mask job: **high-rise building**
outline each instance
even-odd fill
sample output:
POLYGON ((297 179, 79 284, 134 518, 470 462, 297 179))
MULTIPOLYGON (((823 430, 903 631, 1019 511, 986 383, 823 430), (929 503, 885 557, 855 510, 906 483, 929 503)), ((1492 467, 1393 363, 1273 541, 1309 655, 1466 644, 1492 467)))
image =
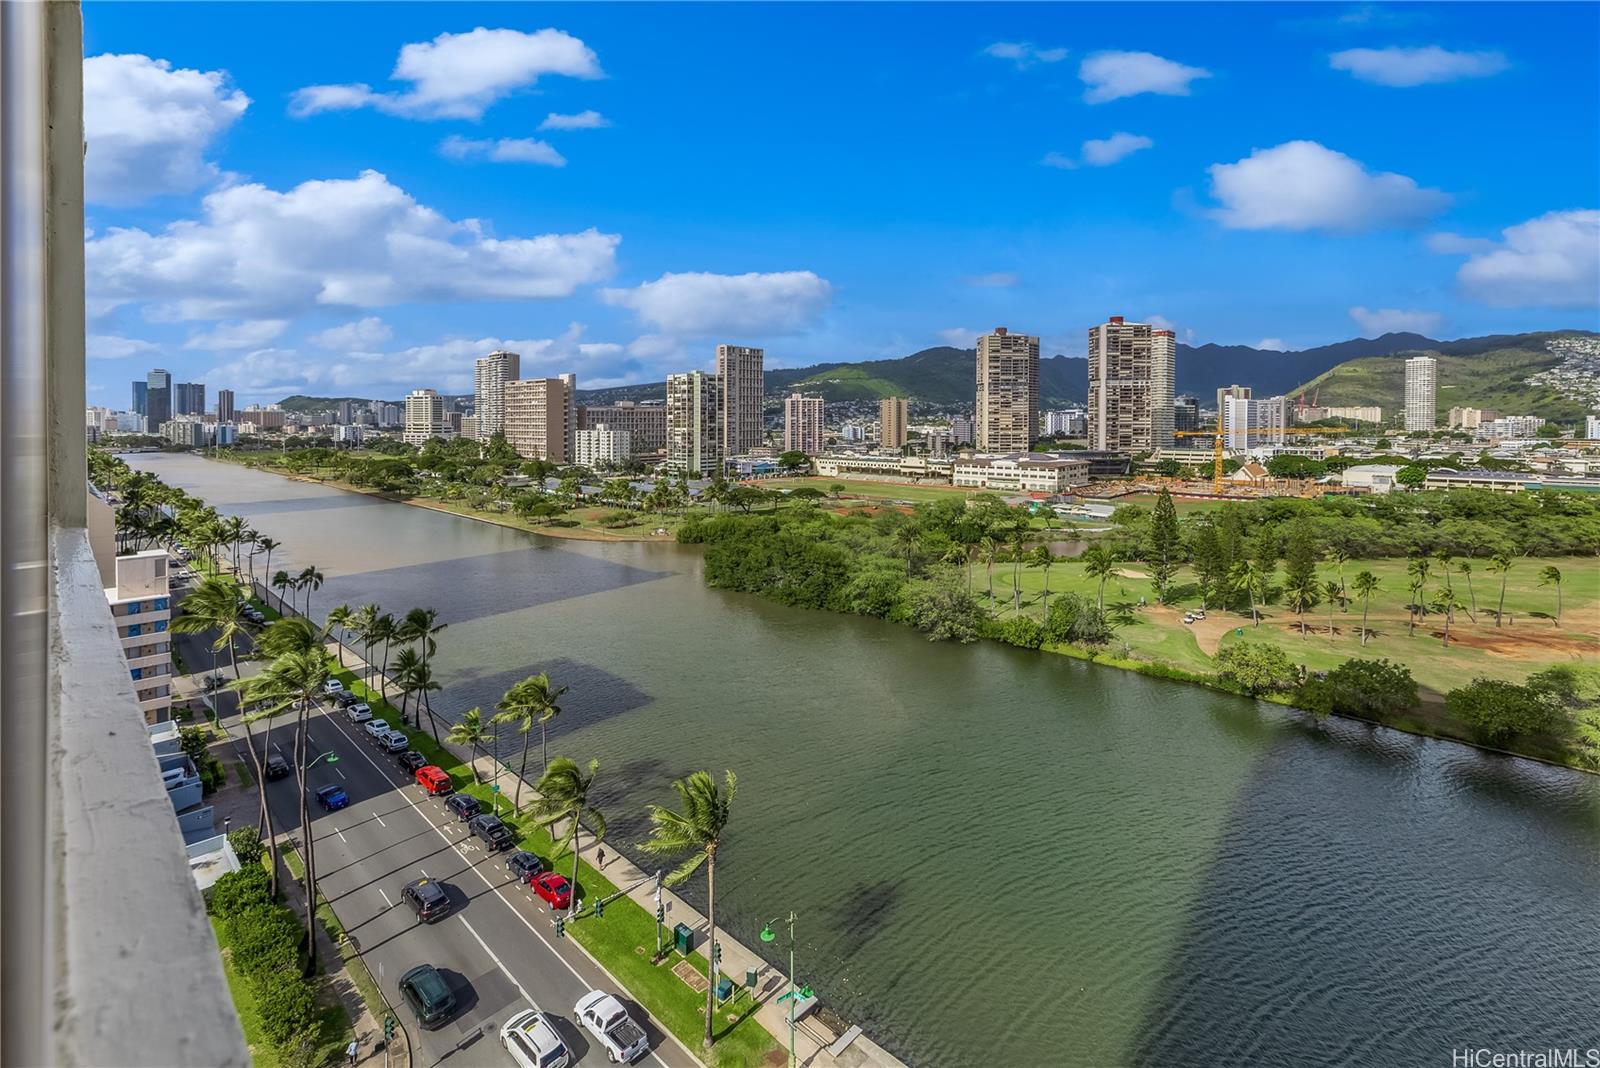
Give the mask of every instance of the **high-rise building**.
POLYGON ((115 583, 104 590, 146 722, 153 723, 170 720, 172 668, 169 626, 172 616, 167 551, 160 548, 115 557, 115 583))
POLYGON ((554 378, 514 379, 506 382, 504 388, 505 423, 503 432, 507 442, 520 456, 564 464, 572 462, 575 439, 575 404, 569 384, 570 375, 562 375, 554 378))
POLYGON ((520 378, 520 354, 498 350, 476 360, 475 368, 474 410, 477 436, 480 440, 489 440, 495 433, 505 433, 505 392, 507 383, 520 378))
POLYGON ((667 414, 665 405, 660 403, 637 404, 631 401, 620 401, 611 405, 591 405, 579 407, 577 419, 579 430, 605 425, 615 432, 627 432, 633 454, 640 455, 654 453, 666 448, 667 414))
POLYGON ((1086 434, 1086 412, 1081 407, 1048 411, 1043 416, 1042 426, 1046 435, 1073 437, 1086 434))
POLYGON ((621 465, 628 461, 632 455, 631 434, 625 430, 614 430, 603 423, 590 428, 577 430, 575 437, 574 463, 580 466, 591 468, 607 466, 613 467, 621 465))
POLYGON ((724 458, 744 455, 763 443, 764 349, 758 348, 719 344, 716 351, 716 376, 721 379, 721 396, 719 418, 722 433, 721 452, 724 458))
POLYGON ((147 397, 148 383, 144 380, 134 380, 132 384, 131 411, 144 417, 147 413, 147 397))
POLYGON ((170 374, 163 369, 152 369, 147 376, 146 403, 145 411, 147 432, 151 434, 160 434, 160 425, 170 420, 172 413, 172 383, 170 374))
POLYGON ((1027 451, 1039 436, 1038 410, 1039 390, 1039 337, 1012 334, 1004 327, 997 327, 992 333, 979 337, 977 343, 975 446, 982 452, 1027 451))
POLYGON ((216 398, 217 423, 233 423, 235 419, 235 396, 234 391, 227 389, 218 389, 216 398))
POLYGON ((1090 450, 1129 453, 1172 446, 1176 343, 1173 331, 1153 329, 1149 324, 1126 322, 1122 316, 1110 316, 1107 322, 1090 329, 1088 336, 1088 433, 1090 450))
POLYGON ((1225 439, 1225 445, 1230 449, 1248 449, 1252 400, 1248 396, 1242 397, 1229 394, 1222 397, 1222 404, 1218 418, 1218 429, 1225 439))
POLYGON ((1432 431, 1436 425, 1437 389, 1437 361, 1433 357, 1419 356, 1406 359, 1404 383, 1404 429, 1408 431, 1432 431))
POLYGON ((172 416, 204 414, 206 407, 206 388, 204 383, 175 383, 172 387, 172 416))
POLYGON ((1200 427, 1200 420, 1198 398, 1189 394, 1183 394, 1174 398, 1173 410, 1174 414, 1173 431, 1198 431, 1200 427))
POLYGON ((950 440, 953 448, 964 445, 970 446, 974 444, 976 439, 976 424, 973 417, 965 415, 956 415, 951 418, 950 440))
POLYGON ((824 397, 809 396, 796 392, 789 395, 785 400, 784 451, 798 451, 810 456, 822 455, 823 449, 824 397))
POLYGON ((1228 398, 1236 398, 1249 399, 1252 395, 1251 387, 1234 384, 1226 387, 1219 388, 1216 392, 1217 427, 1219 431, 1225 431, 1224 416, 1226 409, 1226 402, 1228 398))
POLYGON ((1285 431, 1288 425, 1289 403, 1287 396, 1280 395, 1263 399, 1252 399, 1250 413, 1250 431, 1253 444, 1283 444, 1287 438, 1285 431))
POLYGON ((402 438, 404 442, 419 446, 436 437, 451 437, 455 431, 445 415, 443 397, 431 388, 412 390, 406 397, 404 423, 402 438))
POLYGON ((905 397, 888 397, 879 401, 880 423, 879 443, 881 449, 898 449, 906 446, 907 436, 908 406, 905 397))
POLYGON ((700 476, 720 473, 723 467, 721 415, 722 410, 722 378, 700 371, 669 375, 667 379, 667 464, 669 470, 700 476))

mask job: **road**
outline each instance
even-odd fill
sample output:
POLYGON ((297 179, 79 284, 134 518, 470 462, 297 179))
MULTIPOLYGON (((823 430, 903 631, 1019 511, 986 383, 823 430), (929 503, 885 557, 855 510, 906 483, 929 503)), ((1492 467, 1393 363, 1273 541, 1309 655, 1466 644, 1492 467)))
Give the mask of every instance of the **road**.
MULTIPOLYGON (((310 717, 311 752, 336 752, 337 763, 319 762, 306 774, 309 791, 334 782, 344 786, 352 801, 346 809, 324 814, 312 799, 312 830, 316 846, 319 886, 392 1003, 403 1016, 415 1046, 415 1068, 437 1065, 502 1065, 512 1063, 498 1044, 499 1027, 514 1013, 528 1006, 547 1012, 580 1065, 606 1064, 605 1052, 572 1018, 572 1006, 591 988, 616 993, 650 1035, 652 1053, 638 1063, 674 1068, 700 1064, 573 943, 556 939, 549 907, 512 879, 500 854, 488 854, 444 806, 403 775, 390 755, 369 744, 360 728, 347 723, 340 712, 320 709, 310 717), (435 1031, 421 1031, 396 989, 401 974, 421 962, 434 964, 452 987, 459 1005, 455 1016, 435 1031), (402 885, 421 876, 444 882, 454 907, 450 915, 430 925, 420 923, 399 897, 402 885)), ((267 786, 277 829, 293 831, 300 826, 295 775, 267 786)), ((273 747, 292 760, 293 730, 278 725, 273 732, 273 747)))

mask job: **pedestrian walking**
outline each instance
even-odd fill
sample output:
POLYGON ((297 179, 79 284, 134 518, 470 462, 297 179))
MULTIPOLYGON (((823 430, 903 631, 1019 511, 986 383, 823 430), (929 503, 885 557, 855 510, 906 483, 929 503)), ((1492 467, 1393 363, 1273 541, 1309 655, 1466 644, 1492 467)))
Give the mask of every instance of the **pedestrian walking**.
POLYGON ((346 1051, 349 1063, 352 1067, 358 1063, 359 1055, 359 1039, 352 1039, 348 1045, 346 1051))
POLYGON ((603 871, 606 861, 606 854, 603 846, 597 848, 597 858, 598 868, 603 871))

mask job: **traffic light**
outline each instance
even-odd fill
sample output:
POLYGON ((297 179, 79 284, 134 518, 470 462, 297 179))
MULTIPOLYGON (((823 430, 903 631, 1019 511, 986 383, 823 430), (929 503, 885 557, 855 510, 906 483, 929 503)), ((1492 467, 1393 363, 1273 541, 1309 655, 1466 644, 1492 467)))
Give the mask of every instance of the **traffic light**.
POLYGON ((657 903, 655 915, 657 924, 664 922, 664 905, 657 903))
POLYGON ((383 1025, 385 1041, 392 1040, 396 1029, 396 1020, 394 1016, 390 1015, 386 1015, 383 1025))
POLYGON ((720 964, 721 954, 722 953, 721 948, 720 941, 718 941, 713 943, 712 954, 712 960, 714 964, 720 964))
POLYGON ((565 919, 559 915, 555 920, 554 927, 556 937, 560 938, 564 937, 565 925, 565 919))
POLYGON ((598 919, 602 917, 605 902, 604 898, 596 900, 593 909, 593 916, 598 919))

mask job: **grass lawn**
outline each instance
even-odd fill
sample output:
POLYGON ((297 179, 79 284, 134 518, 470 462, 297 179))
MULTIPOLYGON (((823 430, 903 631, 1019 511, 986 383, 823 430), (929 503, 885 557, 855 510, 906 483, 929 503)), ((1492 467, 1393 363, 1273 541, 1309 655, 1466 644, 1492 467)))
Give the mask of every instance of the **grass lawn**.
MULTIPOLYGON (((285 1063, 271 1043, 266 1039, 254 995, 242 976, 237 973, 232 965, 230 947, 221 923, 213 916, 210 921, 219 946, 225 977, 240 1020, 253 1065, 257 1068, 276 1068, 285 1063)), ((325 1005, 320 1014, 321 1038, 310 1063, 319 1066, 331 1066, 343 1062, 345 1049, 354 1033, 342 1005, 335 1000, 331 1004, 325 1005)))
MULTIPOLYGON (((606 905, 602 919, 585 912, 565 932, 584 947, 624 984, 628 992, 691 1050, 700 1053, 704 1027, 704 994, 696 994, 670 971, 682 957, 671 953, 661 966, 649 962, 655 947, 655 916, 630 899, 621 898, 606 905)), ((772 1035, 746 1011, 752 1008, 748 999, 737 999, 720 1010, 716 1042, 707 1062, 720 1068, 734 1068, 760 1064, 766 1056, 782 1049, 772 1035), (725 1016, 730 1010, 742 1014, 732 1023, 725 1016)), ((495 800, 489 784, 476 784, 470 768, 437 743, 424 725, 421 729, 405 728, 416 751, 450 775, 457 791, 476 796, 487 805, 495 800)), ((518 836, 519 846, 543 858, 559 871, 571 872, 571 855, 553 856, 554 843, 549 832, 529 816, 504 818, 518 836)), ((352 670, 338 669, 332 673, 371 705, 375 715, 399 727, 400 712, 363 684, 352 670)), ((578 896, 592 902, 619 889, 587 863, 579 864, 578 896)), ((703 975, 708 970, 704 954, 695 952, 691 959, 703 975)), ((510 796, 500 795, 509 808, 510 796)))
POLYGON ((874 502, 885 500, 899 500, 915 502, 929 502, 951 498, 964 498, 984 491, 974 490, 938 484, 914 485, 907 483, 880 482, 807 476, 791 478, 762 479, 749 484, 765 489, 788 489, 806 487, 817 489, 829 494, 828 501, 834 500, 828 488, 836 483, 845 487, 841 494, 841 500, 864 500, 874 502))

